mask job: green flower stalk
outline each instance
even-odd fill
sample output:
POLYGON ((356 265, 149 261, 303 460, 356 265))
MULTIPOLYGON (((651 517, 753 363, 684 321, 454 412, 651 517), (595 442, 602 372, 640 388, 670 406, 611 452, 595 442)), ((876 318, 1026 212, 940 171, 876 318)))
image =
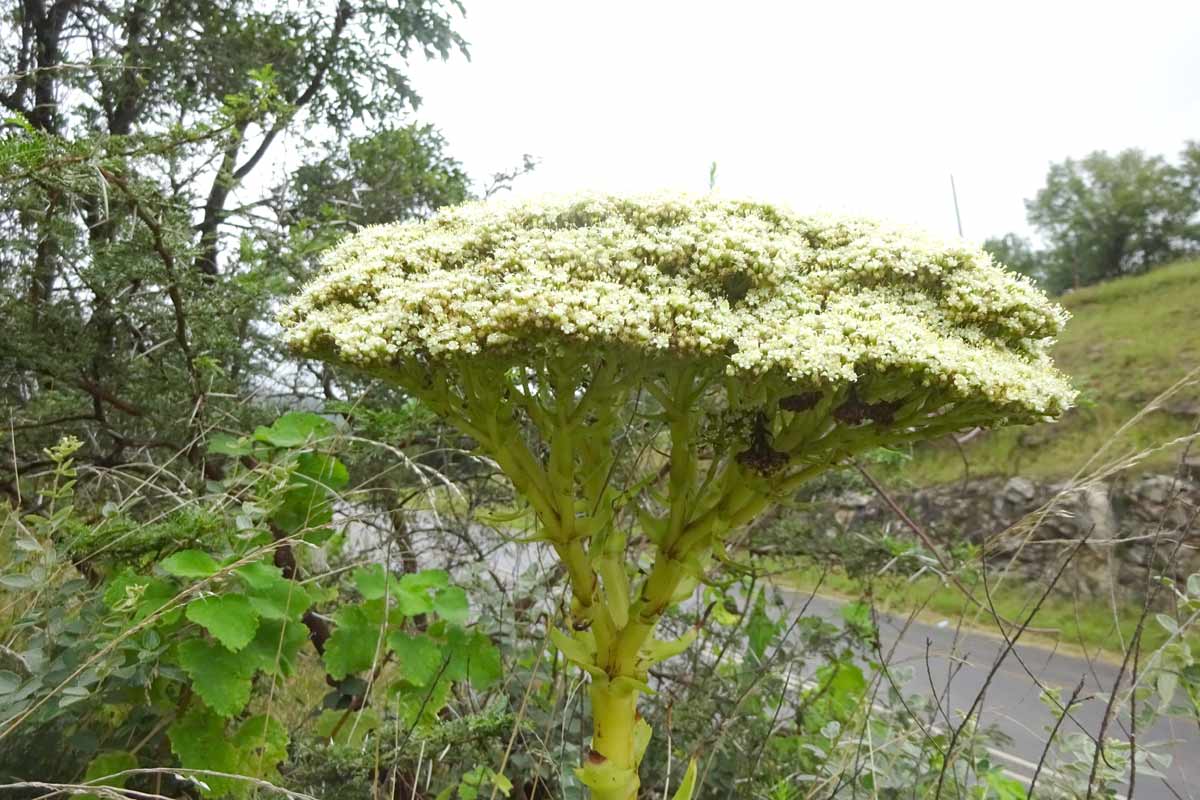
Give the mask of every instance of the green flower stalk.
POLYGON ((1006 271, 977 248, 863 220, 801 216, 761 203, 675 195, 624 197, 590 195, 503 204, 471 204, 442 211, 427 221, 368 228, 328 253, 324 271, 280 314, 288 344, 297 352, 361 369, 403 387, 472 438, 500 466, 536 516, 539 539, 553 548, 570 578, 571 616, 551 635, 560 651, 589 674, 594 729, 590 756, 577 772, 597 800, 631 800, 638 795, 638 766, 651 732, 636 710, 651 666, 684 650, 691 640, 661 641, 653 633, 663 613, 692 592, 729 536, 808 480, 868 449, 934 437, 965 428, 1056 418, 1075 396, 1047 354, 1067 315, 1024 278, 1006 271), (652 567, 642 573, 633 554, 652 550, 652 567))

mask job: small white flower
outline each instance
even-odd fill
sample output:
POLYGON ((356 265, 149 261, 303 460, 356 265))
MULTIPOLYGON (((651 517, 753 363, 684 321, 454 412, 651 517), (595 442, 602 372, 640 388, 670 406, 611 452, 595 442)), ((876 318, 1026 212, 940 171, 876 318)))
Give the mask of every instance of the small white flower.
POLYGON ((626 197, 595 195, 470 204, 443 210, 429 220, 371 227, 347 239, 325 256, 325 269, 279 315, 289 344, 299 352, 332 352, 342 361, 369 368, 473 355, 513 364, 528 360, 533 350, 547 355, 572 349, 616 346, 688 360, 707 360, 715 371, 752 380, 772 373, 802 384, 857 380, 860 376, 900 369, 914 385, 940 386, 961 396, 991 401, 1000 416, 1033 418, 1058 415, 1076 396, 1047 353, 1068 317, 1027 279, 995 266, 988 254, 960 242, 941 241, 920 232, 861 219, 799 216, 779 207, 714 197, 665 194, 626 197))

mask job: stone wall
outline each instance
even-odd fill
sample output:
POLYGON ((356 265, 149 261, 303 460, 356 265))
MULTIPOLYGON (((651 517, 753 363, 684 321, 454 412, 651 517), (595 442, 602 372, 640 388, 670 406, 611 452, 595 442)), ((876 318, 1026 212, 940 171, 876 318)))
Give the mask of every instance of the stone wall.
MULTIPOLYGON (((1152 474, 1072 489, 1061 483, 1039 483, 1022 477, 982 479, 895 495, 896 502, 942 546, 965 538, 982 547, 992 570, 1010 566, 1016 574, 1040 580, 1051 578, 1065 556, 1084 536, 1088 539, 1065 574, 1060 588, 1084 597, 1107 596, 1115 576, 1118 585, 1139 594, 1146 588, 1148 572, 1185 577, 1200 570, 1200 468, 1177 475, 1152 474)), ((816 530, 853 530, 856 526, 887 529, 903 536, 908 530, 878 495, 847 491, 810 513, 816 530)))

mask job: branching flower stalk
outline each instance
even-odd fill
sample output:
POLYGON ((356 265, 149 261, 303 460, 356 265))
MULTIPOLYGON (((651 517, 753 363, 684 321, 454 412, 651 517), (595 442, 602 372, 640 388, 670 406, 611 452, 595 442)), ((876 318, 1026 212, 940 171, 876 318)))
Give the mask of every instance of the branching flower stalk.
POLYGON ((560 651, 589 674, 593 727, 591 754, 577 772, 597 800, 631 800, 638 795, 638 766, 652 731, 636 710, 651 666, 686 649, 695 634, 668 642, 653 635, 663 613, 695 590, 729 535, 810 479, 865 450, 935 437, 961 429, 1054 418, 1072 403, 1074 393, 1047 355, 1067 316, 1025 279, 1005 270, 976 248, 862 220, 799 216, 766 204, 677 195, 618 197, 589 195, 506 204, 473 204, 445 210, 425 222, 372 227, 344 241, 327 256, 324 271, 280 314, 289 345, 301 353, 358 368, 399 385, 468 435, 499 465, 539 522, 534 538, 553 548, 570 579, 571 615, 551 636, 560 651))

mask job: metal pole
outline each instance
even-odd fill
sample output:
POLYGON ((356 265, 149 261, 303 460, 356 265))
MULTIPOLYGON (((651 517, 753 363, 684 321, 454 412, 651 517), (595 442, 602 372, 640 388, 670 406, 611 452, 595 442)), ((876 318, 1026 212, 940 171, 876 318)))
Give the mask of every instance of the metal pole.
POLYGON ((957 195, 953 173, 951 174, 950 179, 958 232, 959 238, 963 237, 963 230, 957 195))

